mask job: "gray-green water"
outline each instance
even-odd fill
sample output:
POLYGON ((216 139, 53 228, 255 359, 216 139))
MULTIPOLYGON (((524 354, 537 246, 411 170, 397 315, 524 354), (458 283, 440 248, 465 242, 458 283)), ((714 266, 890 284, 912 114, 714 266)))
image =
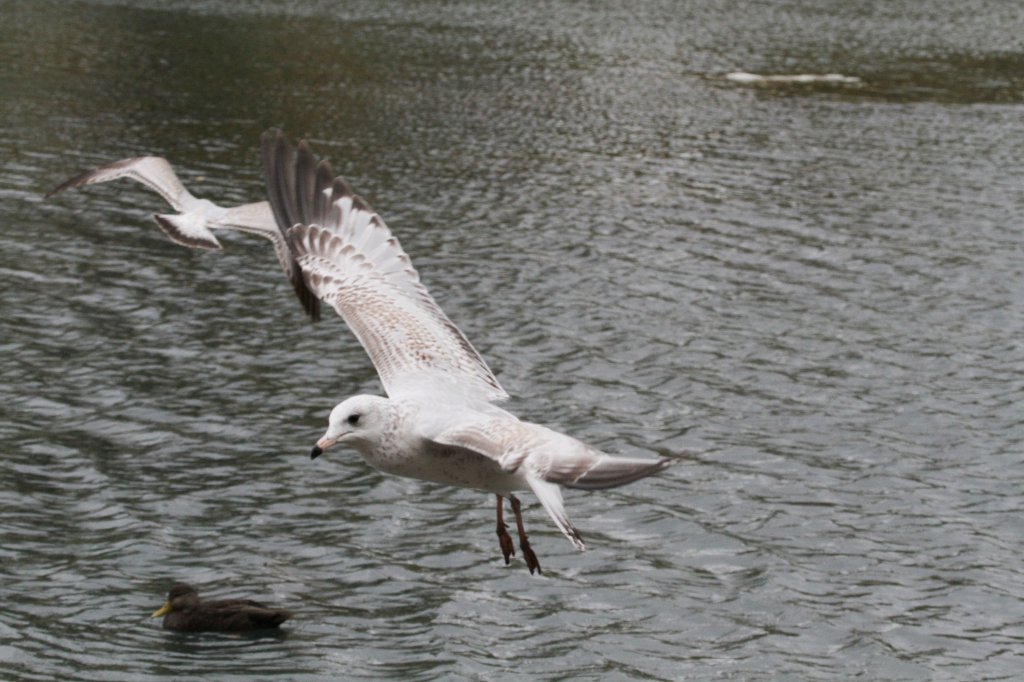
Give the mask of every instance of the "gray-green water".
POLYGON ((20 2, 0 0, 0 603, 0 659, 5 679, 133 680, 207 675, 212 679, 1016 679, 1024 665, 1024 571, 1021 566, 1024 333, 1024 12, 1018 2, 640 2, 634 3, 242 2, 20 2), (74 173, 124 156, 164 154, 196 193, 227 204, 261 199, 258 134, 272 125, 305 137, 384 215, 440 303, 491 363, 521 416, 555 426, 609 451, 641 456, 699 450, 661 476, 610 492, 567 494, 568 508, 591 548, 577 554, 528 496, 527 526, 547 573, 541 579, 499 560, 490 496, 381 476, 345 450, 310 463, 307 454, 336 400, 378 387, 372 367, 337 317, 306 323, 265 241, 228 234, 224 253, 197 253, 167 243, 148 215, 166 209, 156 196, 126 181, 44 201, 40 195, 74 173), (178 578, 213 594, 253 596, 297 611, 283 638, 175 637, 147 617, 178 578), (761 73, 839 73, 862 78, 862 85, 743 87, 721 78, 736 69, 761 73))

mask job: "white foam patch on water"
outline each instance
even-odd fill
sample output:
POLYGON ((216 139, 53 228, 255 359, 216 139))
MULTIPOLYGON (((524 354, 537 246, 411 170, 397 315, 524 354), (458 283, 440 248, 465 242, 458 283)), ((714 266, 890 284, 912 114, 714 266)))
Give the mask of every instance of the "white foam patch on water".
POLYGON ((741 84, 766 84, 775 83, 784 84, 788 83, 805 84, 823 83, 853 85, 862 83, 860 78, 836 73, 820 74, 773 74, 767 75, 739 71, 726 74, 724 79, 741 84))

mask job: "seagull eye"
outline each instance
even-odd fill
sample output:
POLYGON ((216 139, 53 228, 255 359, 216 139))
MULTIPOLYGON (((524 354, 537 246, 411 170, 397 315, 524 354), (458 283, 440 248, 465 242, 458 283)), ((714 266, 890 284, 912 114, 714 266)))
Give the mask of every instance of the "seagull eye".
POLYGON ((351 414, 347 419, 348 424, 355 426, 359 423, 360 418, 360 414, 351 414))

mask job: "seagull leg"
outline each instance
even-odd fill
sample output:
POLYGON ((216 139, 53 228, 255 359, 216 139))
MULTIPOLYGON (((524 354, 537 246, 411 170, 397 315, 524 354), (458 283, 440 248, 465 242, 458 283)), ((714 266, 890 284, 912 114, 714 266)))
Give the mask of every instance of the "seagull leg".
POLYGON ((509 495, 516 522, 519 537, 520 549, 532 575, 536 569, 537 574, 542 574, 540 564, 528 541, 528 537, 525 531, 521 513, 521 507, 519 499, 513 495, 509 495))
POLYGON ((510 564, 510 557, 514 555, 514 548, 512 539, 507 530, 507 526, 504 522, 503 517, 504 498, 500 495, 496 495, 497 501, 497 527, 496 532, 498 536, 501 549, 506 565, 510 564))

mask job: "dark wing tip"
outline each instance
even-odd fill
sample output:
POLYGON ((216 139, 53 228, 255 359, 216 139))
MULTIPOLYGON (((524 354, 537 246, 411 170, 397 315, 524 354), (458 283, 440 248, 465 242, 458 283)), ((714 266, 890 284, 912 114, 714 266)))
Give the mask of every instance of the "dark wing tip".
POLYGON ((352 200, 352 204, 354 209, 364 211, 369 213, 373 213, 373 210, 370 206, 360 195, 356 194, 351 195, 352 200))
POLYGON ((74 186, 74 182, 69 180, 65 182, 53 189, 47 192, 43 195, 44 199, 50 199, 55 195, 64 191, 74 186))
POLYGON ((320 301, 310 289, 301 278, 295 282, 294 287, 295 292, 306 313, 310 318, 311 322, 319 322, 321 318, 321 310, 320 301))
MULTIPOLYGON (((318 210, 318 201, 315 193, 318 176, 322 178, 322 173, 306 140, 300 141, 297 148, 293 148, 282 131, 278 129, 269 129, 261 135, 262 156, 267 193, 276 220, 286 243, 290 244, 288 229, 296 223, 310 222, 306 214, 315 214, 318 210)), ((290 277, 293 289, 300 303, 312 322, 318 322, 321 318, 321 308, 319 300, 306 284, 301 274, 301 269, 294 259, 294 248, 292 252, 292 266, 296 275, 290 277)))
POLYGON ((261 134, 261 145, 265 148, 270 145, 276 144, 279 139, 284 137, 284 134, 282 130, 275 128, 269 128, 261 134))
POLYGON ((86 171, 62 183, 44 195, 44 198, 49 198, 66 190, 76 188, 120 176, 116 174, 111 177, 111 173, 128 167, 145 160, 149 157, 132 157, 113 162, 104 166, 86 171))
POLYGON ((61 192, 71 189, 80 187, 87 184, 98 174, 98 170, 90 170, 74 177, 62 183, 45 194, 44 198, 48 199, 61 192))

